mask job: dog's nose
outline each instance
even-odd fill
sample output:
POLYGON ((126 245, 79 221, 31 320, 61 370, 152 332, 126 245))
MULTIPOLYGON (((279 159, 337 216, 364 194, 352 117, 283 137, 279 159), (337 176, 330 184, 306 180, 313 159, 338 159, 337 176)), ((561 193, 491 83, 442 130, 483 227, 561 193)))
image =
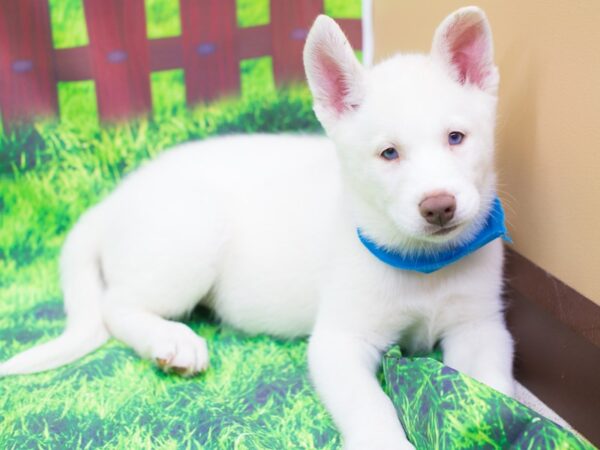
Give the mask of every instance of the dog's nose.
POLYGON ((422 216, 428 223, 435 225, 443 226, 453 218, 456 208, 456 200, 453 195, 446 193, 428 196, 419 204, 419 209, 422 216))

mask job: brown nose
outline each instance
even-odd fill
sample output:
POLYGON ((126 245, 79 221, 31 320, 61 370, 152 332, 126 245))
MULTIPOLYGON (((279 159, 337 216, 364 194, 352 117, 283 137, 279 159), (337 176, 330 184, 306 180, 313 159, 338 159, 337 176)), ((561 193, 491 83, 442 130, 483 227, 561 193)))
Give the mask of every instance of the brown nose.
POLYGON ((450 194, 445 193, 441 194, 426 197, 419 205, 419 209, 422 216, 428 223, 435 225, 443 226, 453 218, 456 208, 456 200, 454 196, 450 194))

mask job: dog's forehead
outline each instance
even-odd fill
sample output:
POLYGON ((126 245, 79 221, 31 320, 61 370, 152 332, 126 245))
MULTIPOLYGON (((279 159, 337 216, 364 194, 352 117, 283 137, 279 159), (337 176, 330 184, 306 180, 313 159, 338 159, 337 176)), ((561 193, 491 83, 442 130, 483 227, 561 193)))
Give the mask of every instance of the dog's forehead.
POLYGON ((431 131, 438 127, 447 127, 462 121, 478 120, 489 116, 488 112, 493 104, 488 101, 485 94, 473 87, 466 87, 453 80, 449 73, 427 55, 415 54, 402 54, 385 61, 374 67, 368 75, 367 90, 365 101, 365 114, 371 117, 378 116, 379 127, 390 127, 417 131, 425 125, 431 131))
POLYGON ((410 105, 413 109, 418 103, 423 109, 433 108, 437 109, 455 103, 460 104, 460 97, 465 95, 464 88, 457 83, 438 65, 433 62, 428 55, 408 55, 398 55, 374 67, 369 75, 368 92, 368 99, 381 105, 394 104, 397 108, 402 105, 410 105))

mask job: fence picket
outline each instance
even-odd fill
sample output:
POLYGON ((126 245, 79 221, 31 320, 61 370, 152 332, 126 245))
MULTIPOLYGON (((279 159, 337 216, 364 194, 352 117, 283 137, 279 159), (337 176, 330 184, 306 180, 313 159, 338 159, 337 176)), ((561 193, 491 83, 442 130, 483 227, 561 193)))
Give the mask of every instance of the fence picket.
POLYGON ((323 12, 323 0, 271 0, 270 4, 271 18, 273 67, 275 80, 278 86, 293 81, 299 81, 304 79, 304 73, 302 57, 302 52, 305 40, 311 25, 317 15, 323 12))
POLYGON ((191 105, 212 100, 219 97, 239 92, 240 84, 240 75, 238 49, 236 42, 237 32, 236 5, 235 0, 181 0, 180 4, 182 24, 182 34, 187 104, 191 105))
POLYGON ((45 1, 33 0, 0 0, 0 108, 2 112, 4 124, 7 130, 11 124, 30 122, 39 117, 56 115, 58 109, 57 104, 56 83, 52 58, 52 41, 48 5, 45 1))
POLYGON ((151 110, 150 77, 150 68, 144 4, 144 0, 84 0, 85 13, 89 37, 92 71, 95 79, 99 113, 103 120, 114 121, 144 114, 151 110))

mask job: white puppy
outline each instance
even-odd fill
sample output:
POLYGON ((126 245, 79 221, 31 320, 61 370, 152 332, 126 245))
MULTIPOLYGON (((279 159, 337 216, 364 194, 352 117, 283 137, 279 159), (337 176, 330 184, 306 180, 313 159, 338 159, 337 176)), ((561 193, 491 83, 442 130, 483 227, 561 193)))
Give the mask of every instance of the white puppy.
POLYGON ((512 340, 504 325, 502 311, 502 244, 498 239, 429 274, 392 267, 370 252, 357 235, 357 227, 366 241, 397 255, 434 255, 469 243, 481 231, 493 205, 496 178, 493 167, 494 135, 498 74, 493 62, 491 30, 481 10, 471 7, 460 9, 445 19, 435 33, 431 55, 397 55, 368 71, 359 64, 337 23, 324 16, 318 17, 308 37, 304 57, 315 110, 330 139, 320 137, 257 135, 219 138, 183 145, 166 153, 126 178, 114 193, 84 215, 69 234, 60 260, 67 324, 63 336, 25 352, 0 365, 0 374, 30 373, 63 365, 97 348, 112 335, 163 367, 191 375, 207 368, 209 358, 205 341, 183 324, 170 319, 184 316, 200 302, 210 306, 223 321, 246 331, 289 337, 311 334, 309 349, 310 372, 318 391, 342 433, 347 449, 411 449, 392 405, 374 377, 383 351, 398 340, 410 349, 426 349, 440 341, 446 363, 508 394, 512 393, 512 340))

